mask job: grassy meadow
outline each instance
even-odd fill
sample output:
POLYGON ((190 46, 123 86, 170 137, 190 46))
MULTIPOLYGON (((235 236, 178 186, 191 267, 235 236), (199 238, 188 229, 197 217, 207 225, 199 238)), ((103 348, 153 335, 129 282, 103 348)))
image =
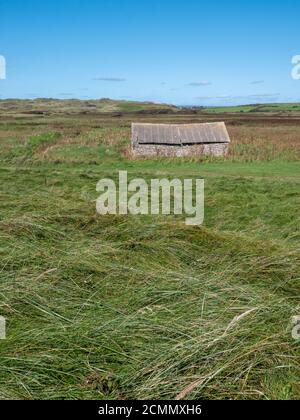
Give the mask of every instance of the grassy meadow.
POLYGON ((215 113, 205 110, 190 112, 166 106, 118 103, 87 104, 45 101, 44 105, 17 101, 0 101, 0 257, 1 265, 0 314, 7 319, 7 340, 0 340, 0 399, 296 399, 300 399, 300 342, 293 340, 291 317, 300 314, 299 194, 300 186, 300 114, 278 115, 274 113, 215 113), (202 227, 187 227, 182 216, 98 216, 95 207, 97 181, 105 177, 117 179, 119 170, 127 170, 130 178, 205 178, 205 221, 202 227), (222 120, 226 122, 232 142, 227 158, 211 158, 132 160, 130 153, 130 125, 132 121, 157 122, 202 122, 222 120))

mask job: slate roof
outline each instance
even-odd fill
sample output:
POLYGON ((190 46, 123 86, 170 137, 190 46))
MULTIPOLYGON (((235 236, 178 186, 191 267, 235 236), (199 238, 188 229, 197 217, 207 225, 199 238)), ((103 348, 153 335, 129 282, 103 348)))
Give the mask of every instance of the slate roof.
POLYGON ((154 124, 132 123, 132 139, 139 144, 152 144, 175 145, 187 145, 204 144, 225 143, 229 143, 230 139, 224 122, 219 122, 215 123, 191 124, 154 124))

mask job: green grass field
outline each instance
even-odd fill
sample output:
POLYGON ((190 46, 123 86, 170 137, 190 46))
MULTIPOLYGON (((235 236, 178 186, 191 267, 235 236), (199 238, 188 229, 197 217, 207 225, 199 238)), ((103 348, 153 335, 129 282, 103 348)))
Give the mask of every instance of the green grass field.
POLYGON ((0 119, 0 171, 1 179, 0 246, 1 268, 0 314, 7 319, 7 340, 0 340, 0 399, 162 399, 171 398, 230 399, 300 399, 300 342, 293 339, 291 317, 300 314, 299 193, 300 185, 299 122, 278 121, 277 126, 260 123, 228 126, 233 140, 231 154, 226 159, 152 160, 133 161, 128 154, 131 118, 73 116, 55 117, 14 117, 7 114, 0 119), (206 185, 204 226, 187 227, 182 216, 100 216, 95 213, 96 183, 103 177, 117 178, 119 170, 128 170, 129 178, 142 177, 148 180, 154 177, 204 178, 206 185))
POLYGON ((211 107, 205 108, 205 111, 211 113, 250 113, 248 112, 255 113, 291 113, 300 111, 300 103, 273 103, 275 104, 269 103, 271 104, 261 104, 245 105, 235 106, 211 107))

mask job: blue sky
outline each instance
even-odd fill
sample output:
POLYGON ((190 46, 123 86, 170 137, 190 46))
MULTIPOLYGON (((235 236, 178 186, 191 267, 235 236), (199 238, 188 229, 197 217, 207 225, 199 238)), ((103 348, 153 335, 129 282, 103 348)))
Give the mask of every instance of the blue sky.
POLYGON ((217 105, 268 102, 300 101, 300 80, 292 80, 292 57, 300 53, 299 19, 300 13, 300 0, 205 1, 194 0, 0 0, 0 54, 7 59, 7 80, 0 80, 0 97, 32 98, 36 97, 79 98, 83 99, 108 97, 117 99, 142 100, 188 105, 217 105))

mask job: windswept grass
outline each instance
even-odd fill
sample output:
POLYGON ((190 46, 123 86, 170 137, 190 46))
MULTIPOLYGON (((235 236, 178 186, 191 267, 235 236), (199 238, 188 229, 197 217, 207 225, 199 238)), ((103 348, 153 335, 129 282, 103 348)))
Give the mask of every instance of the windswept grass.
POLYGON ((300 345, 291 336, 291 316, 300 315, 299 296, 300 283, 299 230, 299 163, 289 154, 289 143, 298 151, 297 128, 280 127, 272 132, 262 127, 230 126, 234 150, 227 159, 208 162, 172 160, 132 161, 124 157, 129 137, 128 122, 114 119, 100 124, 83 118, 63 127, 60 120, 46 120, 39 126, 38 117, 19 131, 7 126, 1 130, 0 251, 1 268, 0 315, 7 317, 7 339, 0 341, 0 399, 31 399, 197 398, 216 399, 300 399, 300 345), (183 217, 144 217, 98 216, 95 209, 97 180, 107 176, 117 179, 118 169, 127 169, 130 177, 204 177, 206 182, 206 218, 203 227, 186 227, 183 217), (271 154, 256 152, 259 143, 280 145, 280 137, 285 145, 275 146, 271 154), (235 147, 248 148, 248 152, 235 151, 235 147))

